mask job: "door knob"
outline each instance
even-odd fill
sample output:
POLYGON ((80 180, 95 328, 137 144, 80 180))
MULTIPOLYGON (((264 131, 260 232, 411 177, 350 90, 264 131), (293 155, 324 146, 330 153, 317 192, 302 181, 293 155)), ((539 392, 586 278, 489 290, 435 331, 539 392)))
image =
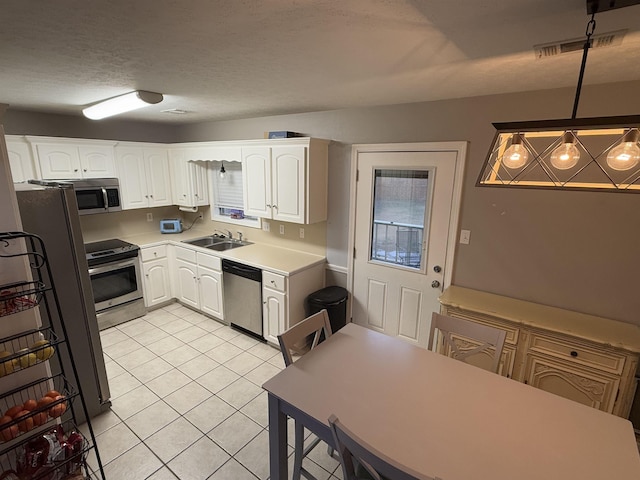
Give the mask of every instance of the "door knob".
POLYGON ((440 283, 438 280, 434 280, 431 284, 431 287, 434 288, 439 288, 441 284, 440 283))
POLYGON ((433 269, 435 273, 439 273, 443 270, 442 269, 439 265, 437 265, 433 267, 433 269))

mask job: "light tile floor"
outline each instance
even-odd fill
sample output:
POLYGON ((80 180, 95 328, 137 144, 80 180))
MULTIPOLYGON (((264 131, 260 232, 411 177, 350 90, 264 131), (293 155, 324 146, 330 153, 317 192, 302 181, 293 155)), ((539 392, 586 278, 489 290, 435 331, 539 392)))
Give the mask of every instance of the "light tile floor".
MULTIPOLYGON (((260 386, 284 367, 280 351, 179 304, 175 303, 149 313, 143 317, 100 332, 112 398, 112 410, 93 419, 92 423, 107 480, 245 480, 268 479, 268 431, 267 396, 260 386)), ((321 443, 304 461, 304 466, 320 480, 341 479, 342 475, 338 462, 327 454, 321 443)), ((289 421, 290 469, 293 461, 293 424, 289 421)), ((88 460, 95 465, 95 457, 88 460)))

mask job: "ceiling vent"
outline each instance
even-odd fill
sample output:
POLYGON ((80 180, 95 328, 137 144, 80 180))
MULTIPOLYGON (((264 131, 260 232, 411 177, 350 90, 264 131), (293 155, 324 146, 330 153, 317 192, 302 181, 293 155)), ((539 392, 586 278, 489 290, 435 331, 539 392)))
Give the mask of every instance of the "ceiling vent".
MULTIPOLYGON (((553 57, 562 54, 583 50, 585 38, 580 38, 533 46, 535 54, 538 59, 553 57)), ((591 48, 599 48, 620 45, 627 31, 627 29, 599 34, 594 34, 591 38, 591 48)))

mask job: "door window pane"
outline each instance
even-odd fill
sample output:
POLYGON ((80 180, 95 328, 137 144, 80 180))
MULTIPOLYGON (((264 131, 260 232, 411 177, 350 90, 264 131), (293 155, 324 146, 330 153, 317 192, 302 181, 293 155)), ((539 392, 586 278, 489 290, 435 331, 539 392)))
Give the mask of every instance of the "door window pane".
POLYGON ((388 170, 376 169, 374 184, 373 217, 370 259, 417 269, 421 269, 422 261, 422 249, 429 188, 429 171, 423 170, 388 170))

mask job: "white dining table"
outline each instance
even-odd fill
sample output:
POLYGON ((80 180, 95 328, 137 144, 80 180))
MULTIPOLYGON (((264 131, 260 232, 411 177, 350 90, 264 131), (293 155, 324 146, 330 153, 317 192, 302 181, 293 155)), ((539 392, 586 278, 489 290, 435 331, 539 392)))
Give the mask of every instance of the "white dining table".
POLYGON ((332 440, 328 424, 329 415, 335 414, 343 424, 371 445, 402 464, 423 474, 445 480, 567 480, 640 479, 640 459, 631 422, 623 419, 410 344, 404 341, 349 323, 324 342, 266 382, 263 387, 268 393, 270 466, 270 480, 288 479, 287 446, 287 416, 293 417, 318 436, 331 444, 332 440))

